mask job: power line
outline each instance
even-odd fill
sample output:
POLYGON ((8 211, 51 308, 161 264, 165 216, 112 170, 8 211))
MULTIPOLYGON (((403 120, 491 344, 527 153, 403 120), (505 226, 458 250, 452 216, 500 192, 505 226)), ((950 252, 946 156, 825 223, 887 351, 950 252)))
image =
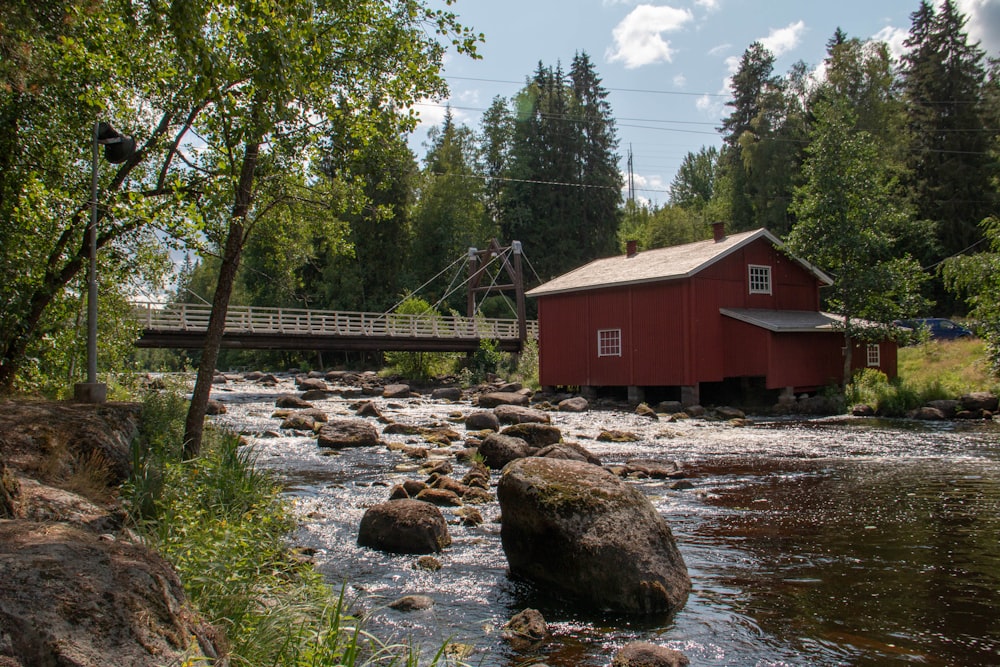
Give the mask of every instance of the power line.
MULTIPOLYGON (((609 87, 603 89, 612 92, 632 92, 637 93, 703 97, 729 97, 728 93, 708 93, 658 90, 650 89, 614 88, 609 87)), ((460 80, 510 84, 524 86, 528 82, 522 81, 458 76, 445 76, 445 80, 460 80)))

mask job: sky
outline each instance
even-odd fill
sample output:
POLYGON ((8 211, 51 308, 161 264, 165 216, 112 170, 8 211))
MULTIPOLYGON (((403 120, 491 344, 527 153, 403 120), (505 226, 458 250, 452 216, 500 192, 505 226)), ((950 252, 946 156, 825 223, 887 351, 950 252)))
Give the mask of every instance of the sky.
MULTIPOLYGON (((422 123, 409 142, 419 157, 425 153, 427 128, 440 124, 448 104, 456 121, 478 130, 481 115, 496 96, 512 98, 536 69, 539 62, 567 70, 576 52, 587 52, 604 84, 617 125, 623 173, 631 149, 636 199, 666 204, 669 185, 685 155, 707 146, 722 145, 717 129, 727 112, 728 81, 745 50, 753 41, 760 41, 776 55, 775 74, 785 75, 796 61, 804 61, 811 69, 823 62, 827 42, 839 26, 850 37, 885 40, 897 58, 920 0, 672 0, 668 2, 628 0, 457 0, 450 8, 464 24, 485 35, 478 61, 450 52, 443 71, 451 92, 448 100, 428 100, 416 107, 422 123)), ((958 7, 970 18, 965 28, 989 55, 1000 56, 1000 0, 957 0, 958 7)))

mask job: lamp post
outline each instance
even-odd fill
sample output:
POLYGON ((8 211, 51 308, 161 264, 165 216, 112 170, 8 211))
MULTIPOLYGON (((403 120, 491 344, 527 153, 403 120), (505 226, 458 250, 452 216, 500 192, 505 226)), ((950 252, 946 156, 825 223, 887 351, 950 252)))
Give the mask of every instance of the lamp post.
POLYGON ((104 145, 105 159, 112 164, 124 163, 135 151, 136 144, 131 136, 119 134, 110 124, 98 120, 94 125, 92 146, 91 211, 90 221, 86 230, 86 241, 89 255, 88 278, 88 329, 87 352, 87 382, 74 385, 74 396, 76 400, 89 403, 102 403, 106 401, 107 393, 107 384, 97 382, 97 325, 98 313, 97 274, 97 239, 99 167, 99 158, 100 146, 104 145))

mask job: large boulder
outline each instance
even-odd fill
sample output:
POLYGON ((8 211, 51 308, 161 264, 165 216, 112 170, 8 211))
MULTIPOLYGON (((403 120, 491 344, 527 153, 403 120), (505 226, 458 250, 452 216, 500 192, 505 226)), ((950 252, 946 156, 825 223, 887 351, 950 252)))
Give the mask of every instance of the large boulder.
POLYGON ((407 499, 389 501, 372 506, 366 511, 361 520, 357 542, 361 545, 392 553, 423 554, 438 552, 451 544, 446 522, 440 510, 434 505, 423 501, 407 499))
POLYGON ((312 404, 297 396, 292 394, 281 394, 276 398, 275 403, 276 407, 280 408, 301 409, 306 409, 315 407, 312 404))
POLYGON ((317 445, 337 449, 353 447, 373 446, 379 444, 379 435, 374 425, 368 421, 357 419, 342 419, 338 420, 332 420, 322 426, 318 432, 317 445))
POLYGON ((95 667, 113 665, 217 664, 212 661, 221 651, 214 630, 196 616, 173 569, 161 558, 140 545, 95 534, 89 530, 62 522, 0 521, 0 571, 2 575, 0 602, 0 665, 95 667))
POLYGON ((307 377, 297 382, 297 385, 300 391, 307 392, 311 391, 328 392, 329 388, 325 381, 321 379, 312 377, 307 377))
POLYGON ((557 443, 562 440, 562 435, 559 428, 548 424, 532 422, 514 424, 507 427, 501 431, 501 435, 506 435, 520 438, 532 446, 537 447, 543 447, 557 443))
POLYGON ((394 383, 385 386, 382 390, 382 397, 389 399, 394 399, 409 398, 411 395, 411 389, 408 384, 394 383))
POLYGON ((645 642, 630 642, 621 648, 612 660, 611 667, 687 667, 690 663, 689 659, 681 652, 665 647, 645 642))
POLYGON ((567 442, 559 442, 542 448, 533 456, 563 459, 568 459, 582 461, 595 465, 601 465, 600 459, 590 451, 577 443, 567 442))
POLYGON ((486 430, 499 431, 500 425, 499 420, 494 411, 486 410, 481 410, 470 413, 465 419, 465 426, 468 431, 481 431, 486 430))
POLYGON ((488 467, 497 470, 501 469, 511 461, 532 455, 536 449, 529 446, 522 438, 491 433, 484 438, 478 449, 479 453, 488 467))
POLYGON ((518 405, 499 405, 494 409, 494 413, 499 421, 504 424, 537 423, 550 423, 550 418, 548 414, 543 411, 518 405))
POLYGON ((505 392, 494 392, 481 394, 478 399, 478 406, 482 408, 494 408, 501 405, 517 405, 526 406, 529 402, 529 397, 523 393, 505 392))
POLYGON ((989 392, 975 392, 961 396, 960 401, 962 411, 963 410, 974 412, 986 411, 995 412, 998 406, 998 398, 989 392))
POLYGON ((501 537, 511 574, 602 609, 618 613, 648 614, 673 612, 685 604, 692 583, 669 526, 643 493, 601 467, 573 460, 534 457, 515 460, 503 470, 497 492, 502 512, 501 537))
POLYGON ((565 399, 558 403, 558 407, 559 411, 564 412, 579 413, 586 412, 589 408, 589 403, 586 398, 577 396, 565 399))
POLYGON ((431 400, 461 401, 462 397, 462 389, 459 387, 439 387, 432 390, 431 395, 431 400))

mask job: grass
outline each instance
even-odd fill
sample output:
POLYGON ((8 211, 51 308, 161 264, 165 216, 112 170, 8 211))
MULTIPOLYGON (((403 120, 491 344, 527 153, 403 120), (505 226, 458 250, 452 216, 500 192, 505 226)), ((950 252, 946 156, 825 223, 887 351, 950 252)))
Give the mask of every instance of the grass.
POLYGON ((985 344, 983 340, 976 338, 956 341, 930 341, 917 345, 901 348, 898 355, 898 375, 904 382, 917 386, 939 385, 942 389, 955 397, 973 391, 990 391, 997 388, 998 380, 989 373, 985 344))
POLYGON ((237 435, 208 428, 202 454, 194 460, 181 460, 179 440, 187 402, 167 392, 149 395, 133 457, 133 476, 122 492, 131 518, 150 544, 176 568, 191 602, 207 620, 226 634, 230 664, 236 667, 323 667, 327 666, 364 667, 379 665, 407 667, 460 665, 448 655, 447 644, 425 661, 418 646, 386 642, 365 631, 362 621, 349 613, 344 591, 331 588, 311 565, 291 557, 287 540, 297 523, 274 478, 256 467, 252 449, 241 445, 237 435))
POLYGON ((856 374, 846 393, 848 404, 868 404, 879 414, 886 416, 901 416, 933 400, 958 398, 963 394, 980 391, 1000 392, 1000 381, 989 373, 985 344, 978 339, 952 341, 928 341, 912 346, 900 348, 898 356, 898 377, 890 382, 883 373, 867 368, 856 374))

